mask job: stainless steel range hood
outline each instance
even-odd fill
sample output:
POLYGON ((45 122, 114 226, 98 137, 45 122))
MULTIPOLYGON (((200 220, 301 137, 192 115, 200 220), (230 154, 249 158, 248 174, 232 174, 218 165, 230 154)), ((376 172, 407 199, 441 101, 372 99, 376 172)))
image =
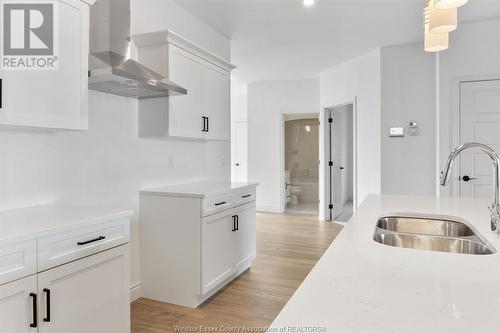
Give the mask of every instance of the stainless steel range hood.
POLYGON ((141 99, 163 97, 179 94, 187 94, 187 90, 134 60, 130 58, 130 0, 98 0, 90 9, 90 45, 89 68, 89 89, 122 96, 141 99))

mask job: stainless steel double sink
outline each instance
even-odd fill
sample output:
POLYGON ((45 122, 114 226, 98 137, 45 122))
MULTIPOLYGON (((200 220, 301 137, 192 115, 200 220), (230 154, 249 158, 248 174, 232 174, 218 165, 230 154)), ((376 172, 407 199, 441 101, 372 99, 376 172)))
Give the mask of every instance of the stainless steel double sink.
POLYGON ((377 242, 385 245, 397 247, 432 251, 456 253, 476 255, 487 255, 496 252, 494 248, 486 243, 480 235, 476 234, 469 226, 459 221, 448 219, 422 217, 397 215, 382 216, 377 222, 373 238, 377 242))

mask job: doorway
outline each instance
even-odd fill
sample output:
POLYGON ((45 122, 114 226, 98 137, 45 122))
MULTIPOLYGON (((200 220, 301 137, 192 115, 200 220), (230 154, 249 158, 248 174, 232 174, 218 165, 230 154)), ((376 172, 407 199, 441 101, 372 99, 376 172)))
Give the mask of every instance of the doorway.
POLYGON ((354 208, 355 187, 354 176, 355 165, 354 152, 355 139, 354 126, 354 104, 347 104, 326 109, 324 122, 325 126, 325 155, 326 181, 326 218, 332 221, 343 222, 347 222, 353 214, 354 208))
POLYGON ((232 168, 231 177, 233 182, 247 182, 247 172, 248 168, 247 163, 248 150, 247 139, 247 121, 235 121, 233 125, 232 138, 231 147, 232 145, 232 168))
POLYGON ((283 148, 284 168, 284 211, 292 213, 319 214, 319 113, 295 113, 291 114, 283 113, 283 148))
MULTIPOLYGON (((486 80, 484 81, 472 81, 460 83, 458 140, 460 145, 467 142, 477 142, 486 144, 500 154, 500 110, 498 106, 500 105, 500 80, 486 80)), ((493 181, 494 172, 490 158, 485 154, 479 151, 465 151, 459 155, 459 165, 455 174, 457 193, 462 197, 487 198, 492 198, 494 190, 493 181)))

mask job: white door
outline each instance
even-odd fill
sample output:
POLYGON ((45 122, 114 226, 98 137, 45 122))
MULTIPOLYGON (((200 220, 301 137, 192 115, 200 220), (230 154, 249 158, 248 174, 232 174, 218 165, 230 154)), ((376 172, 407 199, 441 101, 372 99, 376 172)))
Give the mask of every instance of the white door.
MULTIPOLYGON (((485 144, 493 148, 496 152, 500 154, 500 80, 493 81, 484 81, 461 83, 460 88, 460 143, 473 142, 477 142, 485 144)), ((464 151, 460 156, 459 189, 460 196, 469 197, 481 197, 492 198, 494 189, 493 184, 493 166, 491 160, 487 155, 477 150, 464 151)))
POLYGON ((228 72, 214 65, 205 62, 204 71, 204 83, 203 90, 204 102, 202 106, 205 110, 202 110, 203 114, 208 117, 208 124, 207 132, 205 132, 207 138, 217 140, 229 140, 230 134, 230 76, 228 72))
POLYGON ((238 121, 234 123, 234 135, 232 160, 232 178, 234 182, 247 182, 247 121, 238 121))
POLYGON ((330 111, 330 118, 332 119, 331 128, 331 161, 334 164, 329 168, 330 172, 330 181, 331 191, 330 195, 333 208, 331 211, 331 218, 334 219, 342 213, 342 175, 341 171, 342 157, 342 149, 341 116, 338 111, 330 111))
POLYGON ((202 97, 203 61, 199 58, 173 45, 169 45, 169 79, 187 89, 187 95, 178 95, 169 97, 169 135, 173 136, 193 138, 201 138, 203 133, 202 110, 202 97))
POLYGON ((246 206, 246 204, 235 211, 236 220, 235 243, 235 257, 236 269, 238 270, 246 265, 251 260, 256 256, 256 218, 255 205, 246 206))
POLYGON ((202 220, 201 250, 202 290, 203 294, 209 291, 232 274, 234 265, 233 256, 233 235, 234 231, 233 219, 231 214, 223 213, 210 216, 202 220))
POLYGON ((35 304, 36 300, 35 295, 37 291, 37 277, 34 275, 0 286, 0 333, 36 333, 39 321, 38 314, 34 315, 35 304))
POLYGON ((38 283, 38 291, 40 303, 40 333, 117 333, 130 332, 129 311, 130 292, 128 264, 129 260, 128 251, 128 245, 124 245, 51 269, 39 274, 38 283), (50 302, 48 298, 50 292, 50 302))

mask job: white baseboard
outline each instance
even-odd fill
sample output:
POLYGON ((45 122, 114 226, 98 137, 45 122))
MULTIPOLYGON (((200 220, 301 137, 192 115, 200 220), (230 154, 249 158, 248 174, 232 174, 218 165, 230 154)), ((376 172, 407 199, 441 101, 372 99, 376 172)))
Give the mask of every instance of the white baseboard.
POLYGON ((282 213, 281 209, 280 207, 268 206, 257 206, 256 208, 257 212, 277 213, 282 213))
POLYGON ((130 287, 130 301, 131 303, 140 298, 141 296, 141 283, 139 282, 137 282, 130 287))

